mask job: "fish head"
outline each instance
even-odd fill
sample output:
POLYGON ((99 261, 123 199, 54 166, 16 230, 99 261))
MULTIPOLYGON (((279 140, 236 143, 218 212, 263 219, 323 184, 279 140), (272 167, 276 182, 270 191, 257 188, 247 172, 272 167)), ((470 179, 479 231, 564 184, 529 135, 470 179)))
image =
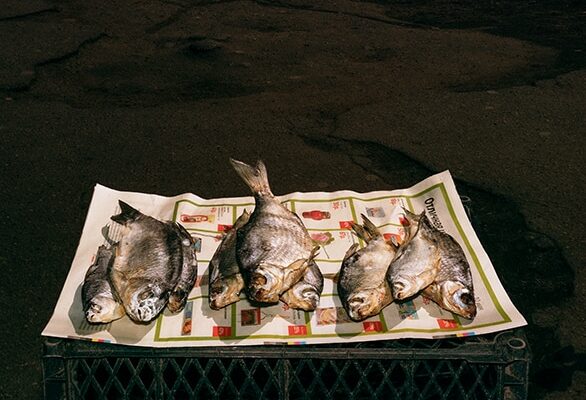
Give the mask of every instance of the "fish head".
POLYGON ((283 273, 281 269, 276 266, 268 264, 263 264, 250 273, 250 277, 248 287, 248 293, 251 300, 262 303, 277 303, 282 292, 283 282, 283 273))
MULTIPOLYGON (((440 263, 437 252, 435 251, 427 257, 411 257, 407 255, 402 261, 400 265, 394 265, 395 261, 390 266, 387 276, 387 280, 390 286, 393 299, 398 300, 403 300, 413 296, 431 284, 434 280, 437 274, 440 263)), ((401 256, 406 255, 403 252, 401 256)))
POLYGON ((117 302, 110 296, 100 296, 98 295, 91 299, 85 312, 85 315, 88 322, 93 323, 107 323, 120 318, 124 315, 124 309, 121 304, 117 302))
POLYGON ((441 286, 441 305, 450 311, 467 319, 472 319, 476 316, 477 310, 473 291, 461 282, 451 281, 445 281, 441 286))
POLYGON ((167 304, 170 292, 162 289, 158 284, 150 282, 146 283, 142 281, 129 282, 129 287, 127 291, 127 301, 125 303, 127 313, 132 320, 139 322, 149 322, 159 314, 167 304))
POLYGON ((358 322, 375 315, 379 313, 383 307, 390 303, 385 299, 390 297, 384 293, 385 292, 375 288, 360 291, 349 295, 346 304, 347 308, 346 311, 351 319, 358 322))
POLYGON ((290 308, 299 309, 307 311, 311 311, 315 310, 320 299, 320 294, 314 286, 306 283, 298 283, 282 295, 282 299, 290 308))
POLYGON ((398 300, 403 300, 412 296, 416 294, 424 285, 420 277, 416 276, 400 276, 392 280, 391 286, 391 291, 393 299, 398 300))
POLYGON ((229 276, 222 279, 217 279, 210 283, 209 290, 209 304, 211 309, 218 310, 239 300, 240 293, 244 286, 243 278, 240 274, 229 276))

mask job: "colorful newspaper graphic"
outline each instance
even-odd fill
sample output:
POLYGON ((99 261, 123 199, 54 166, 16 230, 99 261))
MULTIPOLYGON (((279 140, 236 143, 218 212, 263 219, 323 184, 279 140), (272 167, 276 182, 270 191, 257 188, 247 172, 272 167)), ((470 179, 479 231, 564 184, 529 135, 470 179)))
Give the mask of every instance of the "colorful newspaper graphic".
POLYGON ((254 210, 253 197, 213 199, 206 200, 189 193, 170 198, 154 195, 115 191, 97 184, 75 258, 52 317, 42 335, 151 347, 192 346, 254 345, 272 343, 304 344, 350 342, 407 338, 434 338, 476 335, 505 330, 525 325, 525 320, 510 301, 497 276, 468 219, 449 171, 430 177, 408 189, 362 193, 348 191, 287 194, 280 197, 283 203, 301 217, 312 237, 321 247, 317 262, 325 278, 324 289, 318 309, 312 313, 289 309, 284 303, 262 308, 251 306, 242 293, 240 301, 216 312, 208 307, 208 263, 221 239, 221 233, 230 227, 243 210, 254 210), (421 296, 400 304, 392 303, 378 315, 359 323, 351 321, 346 314, 336 293, 336 281, 344 254, 357 239, 350 229, 349 221, 361 222, 360 214, 366 214, 387 237, 395 236, 400 241, 404 234, 400 220, 402 207, 418 213, 425 209, 433 224, 453 236, 461 244, 471 266, 478 310, 476 318, 470 321, 454 315, 421 296), (117 213, 119 198, 155 218, 174 220, 182 224, 195 238, 200 274, 184 311, 174 315, 166 311, 150 324, 140 325, 132 322, 126 317, 105 325, 91 325, 86 322, 82 308, 80 293, 85 274, 99 246, 119 236, 119 226, 110 220, 110 216, 117 213))

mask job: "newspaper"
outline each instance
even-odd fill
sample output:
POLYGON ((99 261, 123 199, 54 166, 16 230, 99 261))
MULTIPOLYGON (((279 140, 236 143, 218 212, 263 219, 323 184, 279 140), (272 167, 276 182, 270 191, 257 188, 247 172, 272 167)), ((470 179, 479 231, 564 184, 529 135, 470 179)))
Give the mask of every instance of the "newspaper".
POLYGON ((279 196, 280 201, 301 218, 315 242, 321 246, 316 261, 324 276, 324 288, 317 310, 309 312, 290 309, 283 303, 266 307, 253 307, 242 293, 240 301, 215 312, 208 305, 208 263, 221 240, 222 232, 229 228, 244 210, 252 211, 255 205, 252 197, 204 199, 190 193, 172 197, 118 191, 96 185, 78 248, 59 300, 43 335, 131 345, 158 347, 191 346, 257 345, 278 343, 297 344, 335 343, 408 338, 437 338, 486 334, 525 325, 526 321, 510 301, 472 227, 449 171, 429 177, 409 189, 360 193, 351 191, 296 193, 279 196), (419 296, 402 303, 393 302, 378 315, 361 322, 350 321, 338 298, 336 281, 345 252, 355 241, 363 245, 350 229, 350 221, 361 222, 360 214, 364 214, 375 223, 387 238, 404 236, 405 232, 400 222, 403 207, 419 214, 424 209, 434 225, 453 236, 462 247, 471 267, 478 313, 474 320, 467 320, 442 309, 429 299, 419 296), (160 220, 173 220, 182 224, 195 239, 198 262, 198 277, 184 310, 174 315, 166 311, 149 324, 136 324, 126 317, 108 324, 90 324, 85 320, 81 300, 81 289, 86 271, 91 264, 100 245, 107 243, 105 232, 115 237, 121 228, 109 218, 119 212, 118 199, 160 220))

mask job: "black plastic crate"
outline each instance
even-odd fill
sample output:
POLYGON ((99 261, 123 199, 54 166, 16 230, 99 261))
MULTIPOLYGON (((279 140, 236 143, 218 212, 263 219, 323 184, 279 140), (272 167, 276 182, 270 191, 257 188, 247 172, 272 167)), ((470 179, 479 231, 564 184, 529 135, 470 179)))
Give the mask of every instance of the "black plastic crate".
POLYGON ((432 340, 400 340, 328 345, 164 348, 148 348, 125 346, 66 339, 46 338, 43 359, 45 399, 206 399, 210 398, 229 399, 298 399, 303 398, 386 399, 521 399, 527 398, 530 353, 524 333, 520 329, 490 335, 432 340))

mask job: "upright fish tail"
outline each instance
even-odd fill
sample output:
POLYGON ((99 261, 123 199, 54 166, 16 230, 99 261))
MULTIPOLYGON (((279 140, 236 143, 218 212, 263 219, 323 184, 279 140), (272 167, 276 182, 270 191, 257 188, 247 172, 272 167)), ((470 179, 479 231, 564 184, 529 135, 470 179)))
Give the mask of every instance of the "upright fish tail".
POLYGON ((231 164, 238 174, 245 182, 255 194, 273 195, 269 185, 267 172, 265 164, 260 159, 257 163, 256 167, 253 167, 243 162, 230 158, 231 164))
POLYGON ((142 213, 126 203, 120 200, 119 201, 119 205, 121 209, 121 213, 110 217, 112 220, 120 224, 125 225, 129 222, 137 219, 142 215, 142 213))

